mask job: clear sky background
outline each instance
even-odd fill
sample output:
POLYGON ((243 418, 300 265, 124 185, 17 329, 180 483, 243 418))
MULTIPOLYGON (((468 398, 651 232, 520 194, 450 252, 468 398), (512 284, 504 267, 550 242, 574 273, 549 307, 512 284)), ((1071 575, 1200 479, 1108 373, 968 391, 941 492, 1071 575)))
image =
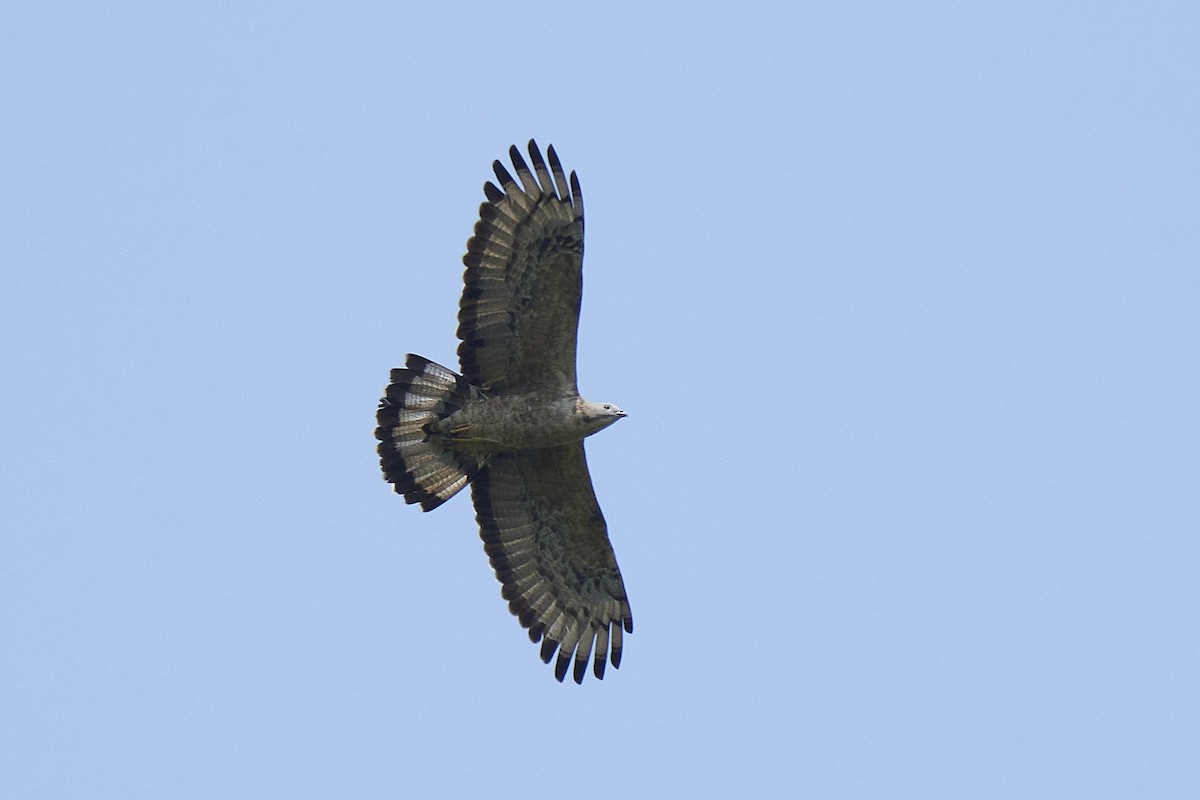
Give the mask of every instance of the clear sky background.
POLYGON ((0 795, 17 798, 650 797, 1197 797, 1200 787, 1200 13, 1191 3, 605 3, 585 12, 560 3, 224 3, 9 4, 0 38, 0 367, 0 795), (581 686, 557 684, 500 598, 465 494, 430 515, 404 504, 381 479, 371 431, 386 375, 410 350, 453 366, 462 256, 493 160, 535 136, 581 177, 589 214, 579 373, 585 397, 621 404, 630 417, 588 442, 588 458, 637 619, 621 669, 581 686))

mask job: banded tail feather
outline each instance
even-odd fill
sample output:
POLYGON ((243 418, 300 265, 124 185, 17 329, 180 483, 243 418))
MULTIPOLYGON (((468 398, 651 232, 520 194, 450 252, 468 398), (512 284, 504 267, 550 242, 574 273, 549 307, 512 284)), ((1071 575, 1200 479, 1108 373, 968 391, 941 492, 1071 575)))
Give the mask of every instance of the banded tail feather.
POLYGON ((429 426, 459 410, 467 400, 481 396, 481 391, 452 371, 420 356, 408 354, 405 368, 392 369, 389 384, 378 408, 376 438, 381 441, 377 448, 385 478, 407 502, 419 504, 424 512, 437 507, 468 485, 485 462, 481 459, 445 448, 438 440, 428 436, 429 426))

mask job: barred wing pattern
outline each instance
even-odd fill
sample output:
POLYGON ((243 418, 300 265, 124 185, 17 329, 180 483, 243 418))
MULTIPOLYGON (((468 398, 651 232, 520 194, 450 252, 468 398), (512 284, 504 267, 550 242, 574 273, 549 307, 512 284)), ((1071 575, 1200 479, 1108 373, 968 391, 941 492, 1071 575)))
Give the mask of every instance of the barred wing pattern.
POLYGON ((574 171, 567 180, 552 145, 548 150, 549 167, 532 139, 528 149, 534 168, 532 172, 514 145, 509 151, 520 185, 497 159, 492 165, 500 188, 488 181, 484 188, 488 201, 480 205, 479 218, 463 259, 465 287, 460 304, 458 338, 462 340, 458 350, 462 370, 468 381, 490 393, 544 389, 576 391, 576 340, 582 289, 582 264, 584 224, 582 194, 574 171))
POLYGON ((482 539, 510 607, 535 643, 542 640, 541 657, 548 664, 558 652, 555 675, 562 682, 573 660, 573 680, 581 684, 594 649, 593 673, 603 679, 606 661, 619 668, 622 649, 622 631, 632 633, 633 622, 625 589, 607 534, 607 528, 588 475, 584 447, 581 442, 556 448, 515 451, 494 456, 471 484, 482 539))

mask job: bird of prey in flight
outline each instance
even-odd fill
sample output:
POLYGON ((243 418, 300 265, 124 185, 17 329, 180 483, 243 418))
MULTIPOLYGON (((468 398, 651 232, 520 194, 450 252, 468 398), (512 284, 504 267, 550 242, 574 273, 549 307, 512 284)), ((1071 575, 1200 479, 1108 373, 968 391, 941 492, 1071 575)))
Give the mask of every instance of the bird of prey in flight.
POLYGON ((394 369, 377 413, 378 450, 384 477, 405 500, 429 512, 470 484, 482 540, 510 608, 548 663, 556 658, 555 675, 562 682, 573 662, 572 679, 581 684, 591 659, 596 678, 604 677, 606 661, 619 668, 623 635, 634 628, 627 595, 588 472, 583 440, 626 416, 616 405, 583 400, 576 384, 576 342, 581 299, 584 216, 580 184, 574 171, 567 178, 553 146, 543 155, 532 139, 528 146, 532 170, 514 145, 509 152, 517 179, 497 160, 492 165, 499 186, 489 181, 467 252, 457 331, 461 375, 417 355, 407 355, 404 368, 394 369))

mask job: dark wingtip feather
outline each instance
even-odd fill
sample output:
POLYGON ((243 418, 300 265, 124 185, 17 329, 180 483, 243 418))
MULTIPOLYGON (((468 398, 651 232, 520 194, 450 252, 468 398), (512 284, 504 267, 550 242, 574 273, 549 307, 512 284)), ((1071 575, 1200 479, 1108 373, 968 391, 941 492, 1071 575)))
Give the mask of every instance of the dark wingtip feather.
POLYGON ((527 167, 520 152, 515 144, 510 146, 509 153, 510 159, 516 168, 519 170, 527 167))
MULTIPOLYGON (((537 619, 538 611, 530 606, 521 597, 521 609, 517 616, 522 626, 528 628, 532 635, 534 632, 534 625, 537 619)), ((538 639, 541 639, 541 628, 537 628, 538 639)))
POLYGON ((577 217, 582 216, 583 210, 583 203, 582 194, 579 181, 575 171, 572 171, 569 178, 571 190, 572 202, 576 212, 577 217))
POLYGON ((549 664, 559 643, 550 637, 546 637, 543 642, 540 652, 540 657, 544 663, 549 664))
POLYGON ((570 664, 570 659, 568 655, 564 653, 560 653, 555 666, 555 677, 560 683, 564 681, 570 664))
POLYGON ((581 685, 587 670, 587 660, 576 660, 574 665, 573 678, 576 684, 581 685))
POLYGON ((549 160, 558 197, 565 202, 570 202, 570 191, 564 174, 562 165, 553 146, 554 145, 550 145, 547 150, 547 156, 549 160))
POLYGON ((502 187, 506 190, 511 186, 515 186, 516 182, 511 175, 500 161, 496 160, 493 164, 493 170, 502 187))
MULTIPOLYGON (((503 199, 505 195, 497 186, 490 181, 484 183, 484 192, 488 200, 494 203, 503 199)), ((499 164, 498 160, 496 163, 499 164)))
POLYGON ((544 193, 552 197, 557 197, 557 192, 554 180, 538 147, 534 139, 530 139, 528 148, 538 180, 544 193))

